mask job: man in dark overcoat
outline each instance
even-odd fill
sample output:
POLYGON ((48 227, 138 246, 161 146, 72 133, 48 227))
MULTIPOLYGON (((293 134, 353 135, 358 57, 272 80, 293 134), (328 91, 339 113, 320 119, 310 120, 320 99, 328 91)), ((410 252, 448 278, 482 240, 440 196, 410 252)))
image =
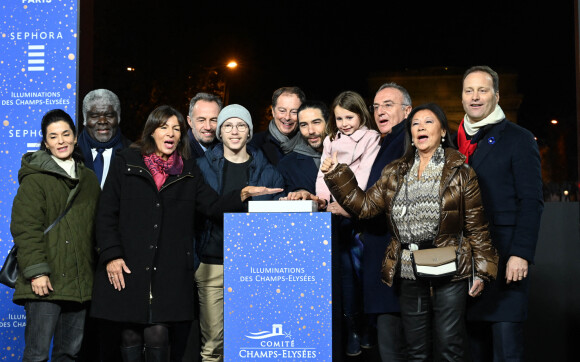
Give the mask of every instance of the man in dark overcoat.
MULTIPOLYGON (((370 220, 361 220, 362 230, 363 250, 362 267, 364 312, 368 315, 376 315, 377 341, 382 361, 406 361, 405 344, 400 316, 398 299, 394 289, 381 282, 381 273, 382 263, 385 251, 391 240, 391 235, 387 228, 386 215, 382 214, 370 220)), ((381 147, 372 166, 367 185, 368 190, 380 177, 382 171, 385 166, 403 155, 405 148, 405 134, 406 118, 412 109, 412 100, 407 90, 398 84, 390 82, 382 85, 376 92, 373 103, 370 107, 381 136, 381 147)))
POLYGON ((470 298, 467 313, 471 347, 474 361, 522 361, 524 357, 523 324, 527 317, 529 278, 529 265, 533 263, 543 207, 541 168, 539 150, 533 133, 507 120, 499 104, 499 78, 497 73, 487 66, 475 66, 466 71, 463 78, 462 102, 466 114, 459 127, 457 135, 457 144, 460 151, 468 157, 467 162, 477 173, 485 212, 488 218, 492 241, 500 256, 497 279, 488 285, 480 298, 470 298))

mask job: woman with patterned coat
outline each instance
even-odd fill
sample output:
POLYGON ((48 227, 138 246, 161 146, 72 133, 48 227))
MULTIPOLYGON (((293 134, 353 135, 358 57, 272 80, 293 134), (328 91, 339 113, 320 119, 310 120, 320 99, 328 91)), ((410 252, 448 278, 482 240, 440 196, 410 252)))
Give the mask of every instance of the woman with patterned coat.
POLYGON ((416 107, 409 115, 407 151, 403 157, 386 166, 380 178, 366 193, 358 188, 352 172, 345 166, 329 158, 321 167, 332 194, 347 211, 360 218, 370 218, 382 212, 386 213, 393 238, 385 254, 383 265, 383 282, 398 287, 401 313, 410 360, 464 360, 468 358, 464 319, 467 293, 474 298, 482 293, 485 282, 496 277, 498 256, 491 243, 488 225, 483 209, 476 176, 473 170, 465 164, 465 157, 451 147, 447 120, 441 108, 433 103, 416 107), (454 276, 432 280, 418 279, 412 269, 411 255, 414 250, 455 245, 457 249, 457 270, 454 276), (473 286, 469 287, 467 280, 474 274, 473 286))

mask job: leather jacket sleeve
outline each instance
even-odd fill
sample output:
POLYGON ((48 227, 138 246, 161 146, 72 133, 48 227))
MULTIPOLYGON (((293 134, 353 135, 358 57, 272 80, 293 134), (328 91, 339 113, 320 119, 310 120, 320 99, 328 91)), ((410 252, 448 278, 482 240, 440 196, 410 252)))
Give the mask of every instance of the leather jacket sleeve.
POLYGON ((474 171, 471 167, 466 167, 467 175, 463 192, 463 205, 464 211, 463 224, 463 242, 470 245, 474 261, 475 275, 487 281, 495 278, 497 274, 497 268, 499 257, 497 252, 491 242, 491 237, 488 228, 488 222, 482 204, 480 191, 476 175, 474 171))
POLYGON ((369 219, 385 211, 386 205, 385 189, 382 181, 384 176, 365 192, 359 187, 354 174, 346 164, 338 164, 335 169, 326 174, 324 179, 332 194, 340 205, 351 214, 361 219, 369 219))

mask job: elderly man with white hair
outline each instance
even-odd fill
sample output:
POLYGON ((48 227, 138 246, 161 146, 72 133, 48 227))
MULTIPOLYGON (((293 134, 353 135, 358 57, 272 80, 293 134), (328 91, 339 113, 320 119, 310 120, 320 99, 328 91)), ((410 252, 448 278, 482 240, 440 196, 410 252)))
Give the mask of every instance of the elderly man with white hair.
POLYGON ((83 100, 83 107, 84 129, 79 135, 78 140, 78 144, 82 151, 85 165, 96 173, 102 188, 106 179, 109 166, 117 150, 124 149, 130 145, 131 141, 124 137, 119 129, 120 117, 121 111, 119 98, 112 92, 106 89, 97 89, 88 93, 83 100))

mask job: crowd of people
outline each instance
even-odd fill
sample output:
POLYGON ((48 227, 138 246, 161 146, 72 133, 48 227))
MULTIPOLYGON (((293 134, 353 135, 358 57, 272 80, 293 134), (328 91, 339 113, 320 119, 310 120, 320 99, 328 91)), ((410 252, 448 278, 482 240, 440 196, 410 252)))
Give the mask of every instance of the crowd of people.
POLYGON ((488 66, 473 66, 464 73, 461 95, 465 115, 456 134, 452 134, 444 111, 434 102, 413 107, 410 93, 398 83, 384 83, 368 106, 361 95, 351 90, 339 93, 329 107, 322 101, 308 99, 299 87, 283 87, 274 91, 271 104, 272 118, 265 131, 255 133, 251 113, 241 104, 224 105, 218 96, 200 92, 191 99, 187 117, 171 106, 163 104, 150 112, 139 139, 132 143, 119 130, 121 109, 118 97, 108 89, 93 90, 83 98, 83 129, 79 135, 70 115, 58 109, 47 112, 41 120, 41 150, 24 154, 18 176, 19 186, 12 208, 11 231, 18 250, 19 276, 12 301, 25 307, 26 317, 24 361, 68 360, 95 361, 183 361, 190 350, 197 361, 224 361, 223 256, 223 213, 247 211, 247 200, 314 200, 320 211, 332 213, 333 256, 333 318, 334 360, 361 354, 362 349, 377 346, 382 361, 522 361, 524 357, 523 325, 527 317, 529 266, 533 262, 543 205, 540 154, 532 133, 507 120, 499 104, 499 75, 488 66), (420 251, 452 247, 456 256, 452 273, 430 277, 418 273, 415 257, 420 251))

